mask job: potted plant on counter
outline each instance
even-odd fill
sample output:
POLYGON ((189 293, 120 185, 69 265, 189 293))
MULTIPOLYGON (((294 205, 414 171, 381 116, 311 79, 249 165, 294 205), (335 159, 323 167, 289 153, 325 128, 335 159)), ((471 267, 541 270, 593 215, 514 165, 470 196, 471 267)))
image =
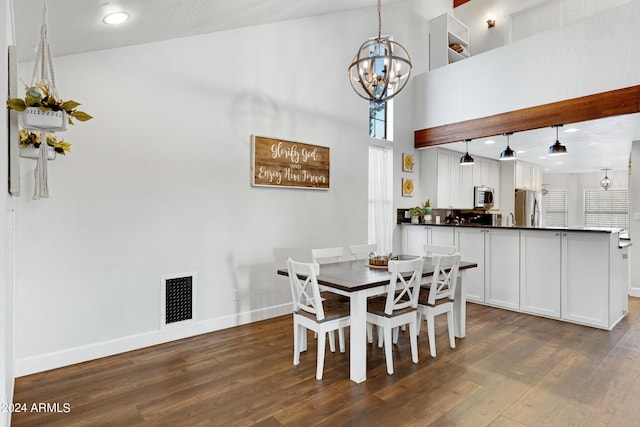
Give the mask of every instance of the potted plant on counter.
POLYGON ((411 217, 411 223, 414 224, 419 224, 420 222, 420 216, 424 214, 424 210, 422 206, 417 206, 409 209, 409 213, 411 217))

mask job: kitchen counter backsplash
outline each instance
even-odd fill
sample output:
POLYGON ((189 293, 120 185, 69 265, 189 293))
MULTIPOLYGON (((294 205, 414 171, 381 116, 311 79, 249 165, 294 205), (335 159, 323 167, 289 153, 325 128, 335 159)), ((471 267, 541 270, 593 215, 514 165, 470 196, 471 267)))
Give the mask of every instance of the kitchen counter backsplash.
MULTIPOLYGON (((444 209, 432 209, 431 216, 432 219, 430 224, 437 225, 457 225, 461 224, 476 225, 486 225, 491 226, 493 223, 492 214, 488 213, 483 210, 466 210, 444 209)), ((397 224, 411 223, 411 218, 408 212, 410 209, 397 209, 397 224)))

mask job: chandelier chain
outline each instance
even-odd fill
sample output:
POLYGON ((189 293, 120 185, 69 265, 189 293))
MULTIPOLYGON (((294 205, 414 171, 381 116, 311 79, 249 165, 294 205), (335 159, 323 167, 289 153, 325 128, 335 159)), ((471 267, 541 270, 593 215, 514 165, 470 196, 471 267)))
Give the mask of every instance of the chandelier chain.
POLYGON ((378 0, 377 4, 378 20, 379 25, 378 28, 378 38, 381 38, 381 0, 378 0))

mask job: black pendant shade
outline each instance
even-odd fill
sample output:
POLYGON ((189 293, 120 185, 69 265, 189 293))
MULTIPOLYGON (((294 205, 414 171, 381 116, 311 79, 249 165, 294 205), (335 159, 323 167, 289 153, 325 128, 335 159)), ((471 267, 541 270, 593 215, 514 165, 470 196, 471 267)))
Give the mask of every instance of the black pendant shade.
POLYGON ((466 151, 460 160, 460 165, 473 165, 475 162, 474 158, 469 154, 468 149, 468 144, 471 140, 465 140, 466 146, 466 151))
POLYGON ((507 147, 502 151, 500 155, 499 160, 515 160, 516 158, 516 153, 510 148, 509 143, 509 138, 512 133, 506 133, 504 134, 507 138, 507 147))
POLYGON ((551 146, 550 145, 548 155, 551 156, 555 156, 564 155, 568 154, 567 150, 565 146, 559 142, 558 133, 558 128, 563 126, 561 125, 553 125, 555 126, 551 126, 556 128, 556 139, 555 143, 551 146))

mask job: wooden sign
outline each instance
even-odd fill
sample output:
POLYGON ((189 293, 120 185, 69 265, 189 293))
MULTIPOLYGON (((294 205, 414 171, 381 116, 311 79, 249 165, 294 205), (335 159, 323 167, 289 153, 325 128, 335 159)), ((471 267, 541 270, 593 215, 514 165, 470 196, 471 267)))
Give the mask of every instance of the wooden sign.
POLYGON ((330 155, 329 148, 325 147, 276 139, 257 136, 253 135, 252 140, 252 186, 259 186, 290 187, 297 188, 322 189, 329 189, 330 179, 330 155))

